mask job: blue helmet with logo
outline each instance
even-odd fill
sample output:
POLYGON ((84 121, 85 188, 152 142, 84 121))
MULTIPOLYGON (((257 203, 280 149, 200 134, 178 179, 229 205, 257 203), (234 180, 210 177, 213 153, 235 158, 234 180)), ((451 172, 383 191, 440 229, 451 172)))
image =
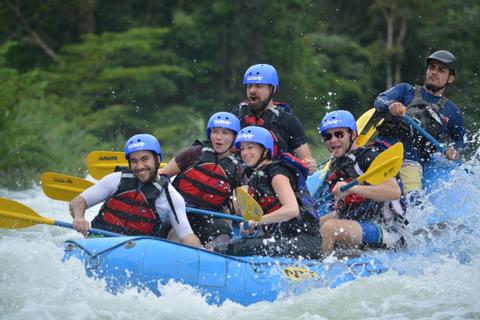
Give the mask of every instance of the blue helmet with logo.
POLYGON ((256 64, 249 67, 245 73, 243 80, 243 85, 246 86, 250 84, 268 84, 274 86, 274 91, 278 91, 279 87, 279 80, 278 75, 276 69, 272 65, 266 64, 256 64))
POLYGON ((239 132, 241 128, 239 119, 231 113, 227 112, 219 112, 212 115, 208 121, 206 131, 207 139, 210 139, 211 130, 214 128, 223 128, 231 130, 235 135, 239 132))
POLYGON ((271 158, 273 156, 274 144, 272 135, 269 131, 262 127, 256 126, 249 126, 242 129, 238 134, 235 141, 235 147, 240 148, 241 142, 253 142, 262 145, 267 150, 271 158))
POLYGON ((130 158, 130 154, 135 152, 142 151, 150 151, 156 153, 160 158, 161 162, 163 158, 162 156, 161 147, 159 142, 153 135, 147 134, 137 134, 128 139, 125 146, 125 156, 128 161, 130 158))
POLYGON ((321 121, 319 126, 319 130, 322 135, 330 129, 335 128, 350 128, 353 132, 357 133, 357 127, 355 119, 352 114, 348 111, 344 110, 338 110, 326 114, 321 121))

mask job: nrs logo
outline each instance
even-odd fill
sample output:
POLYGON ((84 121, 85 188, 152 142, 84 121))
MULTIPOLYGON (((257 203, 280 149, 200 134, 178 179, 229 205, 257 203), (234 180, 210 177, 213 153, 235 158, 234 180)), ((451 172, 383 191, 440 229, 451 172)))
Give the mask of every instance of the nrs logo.
POLYGON ((336 119, 331 119, 333 120, 328 120, 324 122, 324 126, 328 126, 337 125, 340 121, 336 119))
POLYGON ((225 126, 229 126, 231 125, 231 121, 227 120, 220 119, 216 119, 213 121, 213 125, 214 127, 217 126, 223 127, 225 126))
POLYGON ((247 77, 247 81, 259 81, 263 80, 263 76, 259 75, 254 75, 256 76, 249 76, 247 77))
POLYGON ((237 139, 250 140, 255 136, 251 133, 243 133, 239 135, 237 139))
POLYGON ((134 149, 136 149, 141 148, 145 146, 145 142, 134 142, 136 143, 129 144, 128 147, 129 150, 134 149))

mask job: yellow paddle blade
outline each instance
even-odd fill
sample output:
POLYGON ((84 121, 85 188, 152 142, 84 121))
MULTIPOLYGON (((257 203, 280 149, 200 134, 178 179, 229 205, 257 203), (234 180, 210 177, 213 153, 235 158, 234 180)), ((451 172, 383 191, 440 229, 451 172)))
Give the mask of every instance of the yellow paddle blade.
POLYGON ((357 178, 359 183, 365 181, 373 185, 377 185, 397 175, 401 168, 403 161, 403 144, 400 142, 398 142, 392 146, 378 155, 372 163, 365 174, 357 178))
MULTIPOLYGON (((128 167, 128 161, 126 160, 124 152, 112 151, 91 151, 87 156, 86 163, 87 161, 87 168, 90 174, 93 178, 98 180, 109 174, 114 172, 117 166, 122 167, 128 167)), ((160 165, 161 169, 168 164, 163 161, 160 165)))
POLYGON ((326 175, 330 166, 331 162, 331 160, 329 160, 324 166, 320 175, 320 181, 325 181, 326 175))
POLYGON ((91 176, 96 179, 100 179, 106 175, 112 173, 117 166, 124 166, 128 167, 128 162, 125 158, 125 154, 123 152, 109 151, 93 151, 88 154, 86 161, 87 163, 87 168, 91 176))
POLYGON ((49 172, 42 174, 41 179, 42 189, 47 196, 52 199, 66 201, 70 201, 77 196, 86 189, 93 185, 93 183, 87 180, 81 178, 59 174, 60 173, 49 172))
POLYGON ((375 108, 371 108, 359 117, 356 122, 357 126, 358 134, 361 134, 365 128, 367 124, 373 116, 376 110, 375 108))
POLYGON ((40 216, 34 211, 28 207, 16 201, 4 198, 0 198, 0 227, 13 229, 30 227, 39 223, 46 224, 54 225, 55 220, 46 218, 40 216))
POLYGON ((357 146, 361 147, 367 144, 367 143, 372 137, 376 132, 377 127, 381 125, 383 123, 384 119, 382 118, 381 120, 374 125, 370 127, 370 129, 364 134, 360 134, 356 142, 357 142, 357 146))
POLYGON ((246 190, 241 187, 236 187, 236 193, 237 201, 243 216, 244 220, 248 221, 249 220, 260 221, 263 214, 263 210, 260 205, 256 202, 246 190))

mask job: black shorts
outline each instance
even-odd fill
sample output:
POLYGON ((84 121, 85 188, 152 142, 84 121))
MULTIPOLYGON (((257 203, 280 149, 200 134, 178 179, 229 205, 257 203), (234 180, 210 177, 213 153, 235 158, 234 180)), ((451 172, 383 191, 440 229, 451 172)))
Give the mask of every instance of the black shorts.
POLYGON ((214 219, 210 217, 194 215, 188 215, 188 219, 192 228, 193 232, 198 236, 203 246, 204 245, 211 241, 216 237, 223 234, 231 235, 232 231, 230 225, 226 222, 218 219, 214 219))

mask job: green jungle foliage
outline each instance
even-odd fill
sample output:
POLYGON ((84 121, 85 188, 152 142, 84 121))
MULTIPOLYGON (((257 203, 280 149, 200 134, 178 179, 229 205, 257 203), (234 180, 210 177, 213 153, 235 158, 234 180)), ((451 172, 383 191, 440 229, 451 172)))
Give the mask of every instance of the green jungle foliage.
POLYGON ((326 1, 286 0, 244 2, 220 0, 180 1, 171 0, 63 1, 0 0, 0 131, 2 135, 0 169, 0 187, 23 188, 38 180, 38 175, 47 170, 84 176, 84 157, 92 150, 122 150, 125 139, 134 133, 147 132, 159 137, 167 160, 196 139, 203 139, 206 120, 215 111, 229 110, 246 96, 241 80, 247 67, 256 63, 269 63, 277 67, 280 77, 280 90, 274 100, 288 102, 304 124, 312 148, 319 162, 328 158, 317 131, 318 122, 327 111, 343 107, 358 116, 371 107, 377 94, 398 82, 422 83, 424 74, 424 59, 433 50, 448 49, 456 55, 459 62, 459 75, 447 94, 464 112, 468 127, 475 133, 480 116, 476 103, 480 95, 478 57, 480 37, 480 3, 474 0, 456 1, 450 0, 422 1, 412 0, 326 1))

